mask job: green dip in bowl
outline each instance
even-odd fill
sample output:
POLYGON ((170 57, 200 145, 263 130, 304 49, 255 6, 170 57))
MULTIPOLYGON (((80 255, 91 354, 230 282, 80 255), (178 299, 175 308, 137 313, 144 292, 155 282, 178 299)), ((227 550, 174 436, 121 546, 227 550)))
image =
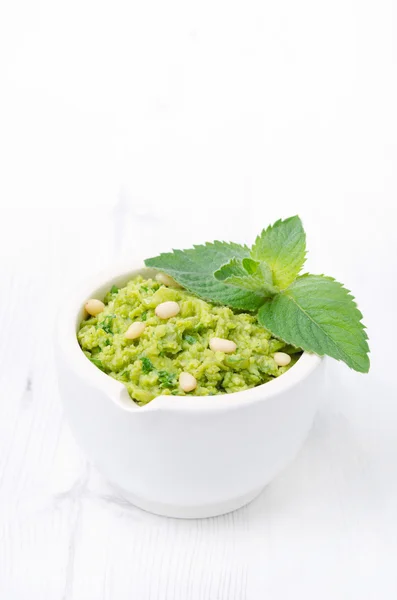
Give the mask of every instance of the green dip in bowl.
POLYGON ((99 368, 112 377, 125 384, 132 399, 142 406, 160 395, 186 395, 178 383, 181 372, 193 374, 197 381, 197 386, 188 395, 204 396, 238 392, 263 384, 281 375, 293 365, 301 355, 301 351, 271 336, 270 332, 258 324, 256 316, 204 301, 183 289, 168 287, 155 280, 136 276, 120 289, 113 286, 104 299, 105 309, 96 316, 90 316, 81 322, 77 335, 80 346, 87 357, 99 368), (167 319, 160 319, 155 313, 156 306, 166 301, 176 301, 181 309, 177 315, 167 319), (210 350, 210 340, 215 337, 234 341, 237 347, 233 354, 210 350), (144 331, 135 339, 128 339, 124 336, 133 322, 145 322, 144 331), (286 366, 278 366, 273 355, 280 351, 291 355, 291 362, 286 366))

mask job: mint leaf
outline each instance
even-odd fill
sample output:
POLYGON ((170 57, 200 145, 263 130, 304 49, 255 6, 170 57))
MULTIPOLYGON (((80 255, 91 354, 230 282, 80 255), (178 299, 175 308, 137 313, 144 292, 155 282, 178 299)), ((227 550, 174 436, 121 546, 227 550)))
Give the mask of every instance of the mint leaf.
MULTIPOLYGON (((258 273, 258 269, 260 266, 260 262, 256 261, 251 258, 242 258, 242 266, 247 273, 251 275, 254 275, 258 273)), ((272 280, 272 274, 270 268, 265 264, 263 264, 263 271, 264 269, 263 275, 266 281, 268 279, 271 284, 272 280)))
POLYGON ((240 288, 259 293, 264 297, 270 297, 278 292, 273 285, 271 269, 264 263, 260 263, 249 258, 239 259, 234 258, 214 273, 214 277, 218 280, 228 285, 232 285, 240 288))
POLYGON ((240 289, 217 280, 213 275, 220 267, 234 258, 240 259, 249 258, 250 254, 248 247, 237 244, 216 241, 212 243, 208 243, 185 250, 178 250, 145 260, 145 265, 162 271, 174 278, 181 285, 188 290, 207 300, 239 309, 253 311, 260 307, 264 300, 262 295, 252 291, 240 289))
POLYGON ((113 294, 117 294, 119 290, 119 289, 116 285, 112 285, 111 290, 110 288, 110 293, 113 294))
POLYGON ((354 370, 365 373, 369 370, 368 346, 367 337, 364 326, 361 322, 362 315, 349 291, 332 278, 319 275, 306 274, 300 277, 286 290, 264 304, 260 309, 258 315, 259 322, 273 334, 288 343, 319 355, 327 355, 344 362, 354 370))
POLYGON ((251 255, 254 260, 267 263, 273 272, 273 280, 274 284, 281 289, 285 289, 294 281, 304 264, 306 252, 306 238, 302 223, 298 215, 284 220, 279 220, 273 225, 264 230, 257 238, 251 251, 251 255))

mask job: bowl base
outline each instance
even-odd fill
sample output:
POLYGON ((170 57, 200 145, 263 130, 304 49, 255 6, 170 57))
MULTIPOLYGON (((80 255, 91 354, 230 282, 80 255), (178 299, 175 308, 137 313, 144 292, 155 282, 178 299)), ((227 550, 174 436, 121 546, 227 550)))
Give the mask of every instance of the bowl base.
POLYGON ((223 515, 234 511, 246 505, 252 501, 265 489, 262 487, 242 496, 224 502, 213 504, 194 506, 178 506, 165 504, 157 502, 153 502, 136 496, 116 486, 114 486, 125 499, 135 506, 147 512, 161 516, 182 519, 197 519, 214 517, 223 515))

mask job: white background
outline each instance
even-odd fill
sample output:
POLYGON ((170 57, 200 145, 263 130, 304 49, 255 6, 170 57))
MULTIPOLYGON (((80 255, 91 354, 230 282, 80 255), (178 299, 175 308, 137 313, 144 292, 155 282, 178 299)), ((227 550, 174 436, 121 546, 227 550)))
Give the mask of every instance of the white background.
POLYGON ((396 4, 393 0, 267 1, 135 2, 5 0, 0 8, 0 597, 5 600, 291 600, 393 600, 397 594, 397 388, 395 382, 397 262, 396 220, 397 100, 396 4), (309 270, 335 276, 354 291, 365 317, 371 343, 372 370, 368 376, 357 375, 338 363, 329 363, 330 384, 308 442, 294 463, 251 505, 231 515, 204 521, 175 521, 152 516, 124 503, 85 459, 76 446, 63 417, 55 378, 52 349, 53 321, 64 291, 80 278, 117 260, 217 238, 250 242, 264 225, 299 212, 308 231, 309 270))

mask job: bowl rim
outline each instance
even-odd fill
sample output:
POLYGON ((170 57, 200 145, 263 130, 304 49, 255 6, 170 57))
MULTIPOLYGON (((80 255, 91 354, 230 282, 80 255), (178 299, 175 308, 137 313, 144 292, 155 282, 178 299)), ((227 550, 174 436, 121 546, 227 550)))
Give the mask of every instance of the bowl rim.
POLYGON ((136 259, 117 263, 78 283, 71 292, 64 297, 58 313, 56 332, 56 342, 62 354, 61 360, 66 363, 71 370, 92 387, 100 389, 120 408, 129 412, 151 412, 155 410, 210 411, 215 412, 232 409, 258 402, 263 402, 270 398, 283 393, 302 382, 314 372, 323 362, 323 357, 305 351, 295 365, 281 376, 271 381, 246 390, 213 396, 180 396, 168 395, 158 396, 144 406, 140 406, 131 399, 125 385, 98 369, 84 354, 78 342, 76 334, 77 328, 84 315, 84 303, 88 298, 95 297, 102 299, 113 284, 120 286, 136 275, 153 276, 158 270, 145 267, 142 259, 136 259))

